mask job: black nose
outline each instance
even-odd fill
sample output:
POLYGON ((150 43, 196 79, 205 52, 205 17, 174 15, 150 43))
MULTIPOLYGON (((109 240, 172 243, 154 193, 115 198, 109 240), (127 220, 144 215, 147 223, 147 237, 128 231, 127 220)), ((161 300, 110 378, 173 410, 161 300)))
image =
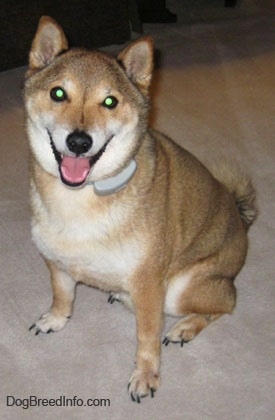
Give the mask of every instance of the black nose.
POLYGON ((82 131, 80 131, 76 130, 67 136, 66 142, 69 150, 74 153, 78 156, 87 152, 92 146, 93 141, 92 140, 91 136, 82 131))

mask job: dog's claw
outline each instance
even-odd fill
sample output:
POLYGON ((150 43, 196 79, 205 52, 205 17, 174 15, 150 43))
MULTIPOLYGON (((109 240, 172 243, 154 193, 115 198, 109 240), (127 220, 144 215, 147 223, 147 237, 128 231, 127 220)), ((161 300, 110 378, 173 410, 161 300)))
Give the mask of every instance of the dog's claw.
MULTIPOLYGON (((141 398, 143 398, 147 396, 145 395, 139 395, 141 396, 137 395, 135 396, 133 392, 130 393, 131 399, 133 402, 137 402, 139 405, 141 402, 141 398)), ((150 394, 151 398, 154 398, 154 393, 157 391, 153 388, 150 388, 150 394)), ((128 384, 128 389, 129 391, 130 384, 128 384)))
POLYGON ((116 301, 119 302, 119 298, 118 300, 114 295, 114 294, 111 293, 109 296, 108 301, 108 303, 112 304, 116 301))
MULTIPOLYGON (((35 322, 34 324, 33 324, 29 327, 29 331, 33 330, 36 326, 35 322)), ((42 331, 38 328, 36 328, 35 333, 36 336, 42 331)))
POLYGON ((170 342, 174 343, 178 343, 179 342, 181 347, 185 346, 183 345, 189 342, 188 341, 188 340, 181 339, 181 341, 172 341, 168 339, 170 338, 166 337, 165 337, 162 342, 163 345, 164 343, 165 347, 166 345, 167 347, 170 342))
POLYGON ((165 347, 166 345, 167 347, 170 342, 170 340, 166 337, 165 337, 162 342, 163 345, 164 343, 165 347))
MULTIPOLYGON (((141 396, 141 397, 138 395, 136 395, 136 398, 133 392, 131 392, 130 395, 131 399, 133 402, 137 402, 138 404, 142 402, 141 401, 140 398, 142 398, 145 396, 141 396)), ((131 385, 129 381, 127 388, 128 392, 130 388, 130 386, 131 385)), ((151 397, 152 395, 152 390, 151 392, 151 397)), ((153 390, 154 392, 156 391, 154 390, 153 390)))

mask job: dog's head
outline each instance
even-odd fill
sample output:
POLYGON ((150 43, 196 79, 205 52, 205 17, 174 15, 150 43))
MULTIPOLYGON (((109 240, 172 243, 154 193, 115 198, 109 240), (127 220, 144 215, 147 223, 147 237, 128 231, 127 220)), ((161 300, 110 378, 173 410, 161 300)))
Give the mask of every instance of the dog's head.
POLYGON ((42 16, 32 45, 24 91, 28 131, 32 152, 42 168, 52 175, 59 177, 63 183, 71 187, 84 186, 87 181, 94 182, 114 175, 124 168, 134 156, 138 149, 147 127, 148 109, 148 90, 151 79, 153 63, 153 46, 150 38, 143 38, 134 42, 124 49, 116 59, 102 52, 68 48, 67 40, 60 26, 52 18, 42 16))

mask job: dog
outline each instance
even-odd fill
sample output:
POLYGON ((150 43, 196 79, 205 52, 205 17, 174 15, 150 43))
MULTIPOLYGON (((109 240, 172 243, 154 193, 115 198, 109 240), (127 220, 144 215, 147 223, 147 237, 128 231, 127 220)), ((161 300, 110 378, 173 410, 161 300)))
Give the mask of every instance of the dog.
POLYGON ((236 302, 235 278, 245 262, 248 242, 247 230, 256 218, 255 191, 248 177, 232 168, 223 165, 214 175, 193 156, 164 135, 148 127, 150 103, 149 90, 152 76, 154 48, 151 37, 143 37, 129 44, 115 58, 103 52, 68 48, 68 42, 61 27, 52 18, 45 16, 40 19, 30 52, 24 90, 27 129, 30 146, 30 190, 32 214, 32 236, 50 271, 53 294, 52 307, 29 328, 37 334, 60 331, 71 317, 76 285, 80 282, 109 292, 108 302, 121 301, 135 312, 137 331, 136 365, 127 387, 132 400, 138 402, 147 395, 153 397, 160 384, 160 361, 162 322, 164 313, 179 318, 163 339, 162 344, 178 343, 182 346, 220 316, 232 313, 236 302))

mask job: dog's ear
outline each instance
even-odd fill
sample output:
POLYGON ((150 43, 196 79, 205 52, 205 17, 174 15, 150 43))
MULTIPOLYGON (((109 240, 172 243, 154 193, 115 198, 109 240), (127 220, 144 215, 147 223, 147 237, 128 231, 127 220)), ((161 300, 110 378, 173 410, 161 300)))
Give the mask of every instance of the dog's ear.
POLYGON ((140 90, 146 95, 148 94, 148 90, 151 81, 153 68, 153 62, 154 50, 153 41, 151 37, 143 37, 132 43, 122 50, 118 56, 118 60, 122 65, 125 69, 126 73, 133 83, 137 85, 140 90))
POLYGON ((63 51, 68 49, 68 43, 66 38, 61 27, 51 18, 47 16, 42 16, 39 21, 37 31, 33 40, 29 57, 29 71, 35 71, 40 69, 51 63, 58 54, 63 51))

